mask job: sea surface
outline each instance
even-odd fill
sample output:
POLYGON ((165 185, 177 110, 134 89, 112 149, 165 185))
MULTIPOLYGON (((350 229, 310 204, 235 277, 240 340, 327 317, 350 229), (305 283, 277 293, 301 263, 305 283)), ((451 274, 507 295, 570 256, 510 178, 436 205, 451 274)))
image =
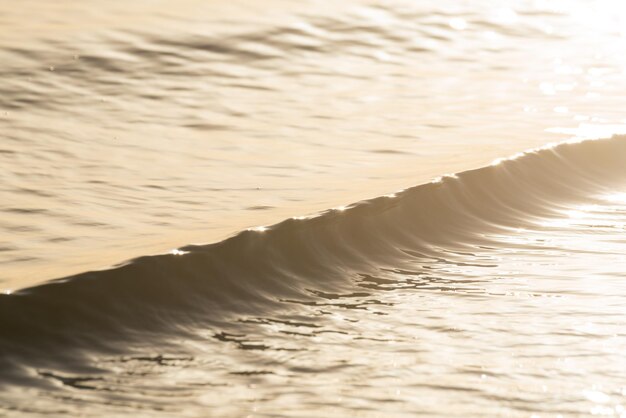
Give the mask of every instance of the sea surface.
POLYGON ((509 417, 626 416, 626 137, 626 6, 616 1, 366 1, 122 1, 0 1, 0 416, 319 417, 505 416, 509 417))

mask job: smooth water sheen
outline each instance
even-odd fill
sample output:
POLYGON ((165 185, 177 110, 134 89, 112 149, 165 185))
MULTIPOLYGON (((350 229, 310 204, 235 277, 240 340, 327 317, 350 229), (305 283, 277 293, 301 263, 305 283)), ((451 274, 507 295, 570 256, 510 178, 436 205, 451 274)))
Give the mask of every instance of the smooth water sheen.
POLYGON ((624 131, 623 94, 626 90, 626 7, 610 1, 413 2, 409 0, 325 2, 176 2, 26 2, 0 4, 0 327, 0 416, 107 416, 396 417, 431 416, 626 416, 626 136, 540 147, 550 141, 603 137, 624 131))
POLYGON ((448 1, 328 2, 231 2, 227 5, 188 0, 173 5, 150 2, 45 2, 29 0, 0 4, 0 121, 2 140, 0 144, 0 288, 14 289, 48 279, 106 266, 144 254, 162 253, 191 242, 214 242, 243 229, 354 202, 425 182, 439 175, 483 166, 498 158, 572 136, 596 136, 614 133, 626 125, 622 108, 626 79, 625 9, 610 2, 469 2, 448 1))

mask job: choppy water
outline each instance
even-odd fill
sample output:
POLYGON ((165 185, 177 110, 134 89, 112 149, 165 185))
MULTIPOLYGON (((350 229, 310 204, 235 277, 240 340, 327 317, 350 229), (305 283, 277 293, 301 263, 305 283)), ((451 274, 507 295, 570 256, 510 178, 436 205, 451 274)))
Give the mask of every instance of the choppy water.
POLYGON ((0 415, 321 416, 565 416, 626 414, 625 314, 626 298, 626 137, 562 144, 489 165, 493 159, 569 137, 599 137, 622 131, 626 122, 621 107, 626 86, 625 9, 610 2, 417 2, 401 1, 252 5, 242 1, 219 5, 187 0, 177 6, 110 3, 0 5, 0 136, 0 286, 0 415), (142 255, 118 267, 82 273, 142 255))

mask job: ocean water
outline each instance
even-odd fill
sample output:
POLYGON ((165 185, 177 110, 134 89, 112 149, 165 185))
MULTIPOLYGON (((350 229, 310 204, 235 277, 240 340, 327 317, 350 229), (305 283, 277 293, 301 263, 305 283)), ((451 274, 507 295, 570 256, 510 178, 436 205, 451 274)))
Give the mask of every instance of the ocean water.
POLYGON ((622 108, 626 82, 626 7, 611 1, 351 1, 341 2, 235 1, 224 4, 194 0, 177 2, 42 2, 31 0, 0 6, 0 415, 309 417, 518 416, 626 416, 626 135, 626 121, 622 108))

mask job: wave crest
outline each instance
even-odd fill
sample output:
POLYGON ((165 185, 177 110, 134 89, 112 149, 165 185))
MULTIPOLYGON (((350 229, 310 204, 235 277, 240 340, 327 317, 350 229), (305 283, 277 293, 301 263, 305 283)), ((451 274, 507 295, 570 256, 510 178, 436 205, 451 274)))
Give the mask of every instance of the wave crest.
POLYGON ((438 257, 443 250, 460 249, 469 244, 480 244, 488 232, 520 227, 534 219, 548 215, 566 203, 570 203, 626 182, 626 136, 609 139, 569 143, 529 152, 494 165, 443 177, 437 181, 413 187, 394 194, 356 203, 346 208, 329 210, 312 217, 289 219, 272 226, 243 232, 216 244, 187 246, 170 254, 141 257, 115 268, 78 274, 0 297, 0 359, 28 356, 41 365, 70 355, 67 350, 52 350, 59 346, 102 351, 117 351, 116 341, 142 341, 148 333, 166 335, 172 332, 183 334, 226 320, 233 315, 252 314, 272 309, 288 299, 313 300, 324 292, 352 290, 355 278, 388 268, 402 268, 404 263, 420 258, 438 257), (54 357, 40 356, 42 352, 55 353, 54 357))

